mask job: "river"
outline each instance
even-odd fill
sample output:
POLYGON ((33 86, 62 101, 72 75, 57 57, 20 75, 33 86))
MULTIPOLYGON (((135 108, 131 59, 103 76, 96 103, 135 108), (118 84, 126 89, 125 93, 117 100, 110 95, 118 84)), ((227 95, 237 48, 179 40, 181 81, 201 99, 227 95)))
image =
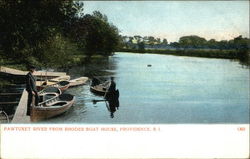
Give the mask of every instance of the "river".
POLYGON ((111 118, 105 102, 99 102, 93 105, 92 99, 103 99, 89 92, 89 85, 82 86, 68 89, 66 93, 70 93, 76 95, 76 103, 69 111, 57 117, 41 122, 44 123, 84 123, 107 124, 165 124, 203 124, 207 123, 211 124, 224 123, 222 124, 239 123, 249 123, 249 69, 242 66, 239 62, 226 59, 201 58, 151 54, 117 53, 115 55, 107 58, 102 58, 90 61, 81 66, 75 67, 67 70, 72 77, 89 76, 96 76, 102 80, 107 79, 111 76, 114 76, 117 87, 120 92, 120 107, 114 114, 114 118, 111 118), (152 67, 147 67, 149 63, 152 67))

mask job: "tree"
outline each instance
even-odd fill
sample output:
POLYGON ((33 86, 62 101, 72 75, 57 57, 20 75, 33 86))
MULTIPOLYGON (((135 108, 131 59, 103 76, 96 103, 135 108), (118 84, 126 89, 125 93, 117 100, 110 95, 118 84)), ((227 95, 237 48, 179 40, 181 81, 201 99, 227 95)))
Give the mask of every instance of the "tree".
POLYGON ((109 23, 108 22, 108 18, 107 20, 106 15, 102 15, 100 12, 96 11, 92 14, 94 15, 87 14, 80 18, 78 20, 75 26, 75 33, 74 38, 75 40, 78 44, 84 51, 84 52, 87 56, 91 56, 95 54, 105 55, 103 56, 109 55, 114 52, 119 45, 120 38, 118 29, 113 25, 109 23))
POLYGON ((167 45, 168 43, 167 39, 164 38, 162 42, 163 45, 167 45))
POLYGON ((0 46, 3 51, 5 56, 14 60, 20 63, 24 63, 28 64, 33 61, 34 62, 38 62, 43 55, 44 48, 49 40, 56 36, 59 33, 65 33, 65 30, 69 27, 78 10, 73 7, 75 3, 71 0, 67 1, 59 0, 39 0, 35 1, 31 0, 22 0, 14 1, 2 0, 0 4, 0 46))
POLYGON ((98 18, 96 19, 102 20, 107 23, 108 23, 108 19, 106 15, 104 15, 99 11, 94 11, 93 13, 93 17, 98 18))
POLYGON ((161 42, 161 39, 160 38, 156 38, 155 42, 158 44, 162 43, 161 42))
POLYGON ((150 45, 154 45, 154 44, 156 40, 153 36, 149 36, 148 39, 148 41, 150 45))
POLYGON ((138 45, 138 50, 143 51, 145 50, 145 46, 144 42, 139 42, 138 45))
POLYGON ((241 35, 233 39, 235 49, 240 50, 246 50, 250 48, 249 45, 250 45, 249 40, 249 39, 241 37, 243 36, 241 35))
POLYGON ((142 41, 142 37, 138 35, 135 35, 134 38, 138 44, 139 43, 142 41))
POLYGON ((180 46, 178 42, 172 42, 171 41, 170 46, 175 48, 179 48, 180 46))
POLYGON ((202 48, 206 43, 206 39, 198 36, 192 35, 190 36, 184 36, 179 39, 179 45, 184 48, 202 48))
POLYGON ((207 47, 213 49, 214 49, 218 48, 217 44, 219 43, 214 39, 209 39, 211 40, 207 41, 207 47))

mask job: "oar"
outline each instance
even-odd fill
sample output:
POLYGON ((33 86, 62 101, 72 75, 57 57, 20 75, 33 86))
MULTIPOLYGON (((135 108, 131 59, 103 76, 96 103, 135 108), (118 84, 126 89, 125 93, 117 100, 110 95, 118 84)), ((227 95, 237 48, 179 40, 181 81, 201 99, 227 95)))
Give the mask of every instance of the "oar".
POLYGON ((105 102, 108 100, 92 100, 93 104, 97 104, 95 103, 100 102, 106 101, 105 102))
POLYGON ((109 111, 110 111, 110 107, 108 105, 107 101, 105 101, 106 106, 108 110, 109 111))

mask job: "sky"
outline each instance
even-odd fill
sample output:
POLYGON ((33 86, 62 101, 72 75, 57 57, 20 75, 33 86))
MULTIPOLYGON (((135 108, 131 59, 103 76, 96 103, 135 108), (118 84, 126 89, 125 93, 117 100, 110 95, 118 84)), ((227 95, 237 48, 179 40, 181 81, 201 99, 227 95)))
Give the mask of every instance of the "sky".
POLYGON ((249 1, 84 1, 84 14, 90 14, 94 11, 97 10, 106 15, 111 23, 118 27, 121 35, 134 36, 134 35, 151 36, 162 38, 166 38, 170 42, 178 41, 181 36, 196 35, 206 38, 208 40, 212 39, 221 40, 228 40, 241 35, 249 38, 249 1))

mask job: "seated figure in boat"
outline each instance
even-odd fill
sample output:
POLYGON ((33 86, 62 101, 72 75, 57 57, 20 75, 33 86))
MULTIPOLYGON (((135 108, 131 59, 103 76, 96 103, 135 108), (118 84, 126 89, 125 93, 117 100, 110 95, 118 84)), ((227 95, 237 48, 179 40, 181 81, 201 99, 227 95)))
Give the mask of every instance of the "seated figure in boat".
POLYGON ((95 86, 99 84, 100 84, 100 82, 97 78, 93 78, 92 81, 91 86, 95 86))
POLYGON ((111 77, 110 85, 108 91, 109 92, 115 92, 116 90, 116 83, 114 81, 114 77, 111 77))

